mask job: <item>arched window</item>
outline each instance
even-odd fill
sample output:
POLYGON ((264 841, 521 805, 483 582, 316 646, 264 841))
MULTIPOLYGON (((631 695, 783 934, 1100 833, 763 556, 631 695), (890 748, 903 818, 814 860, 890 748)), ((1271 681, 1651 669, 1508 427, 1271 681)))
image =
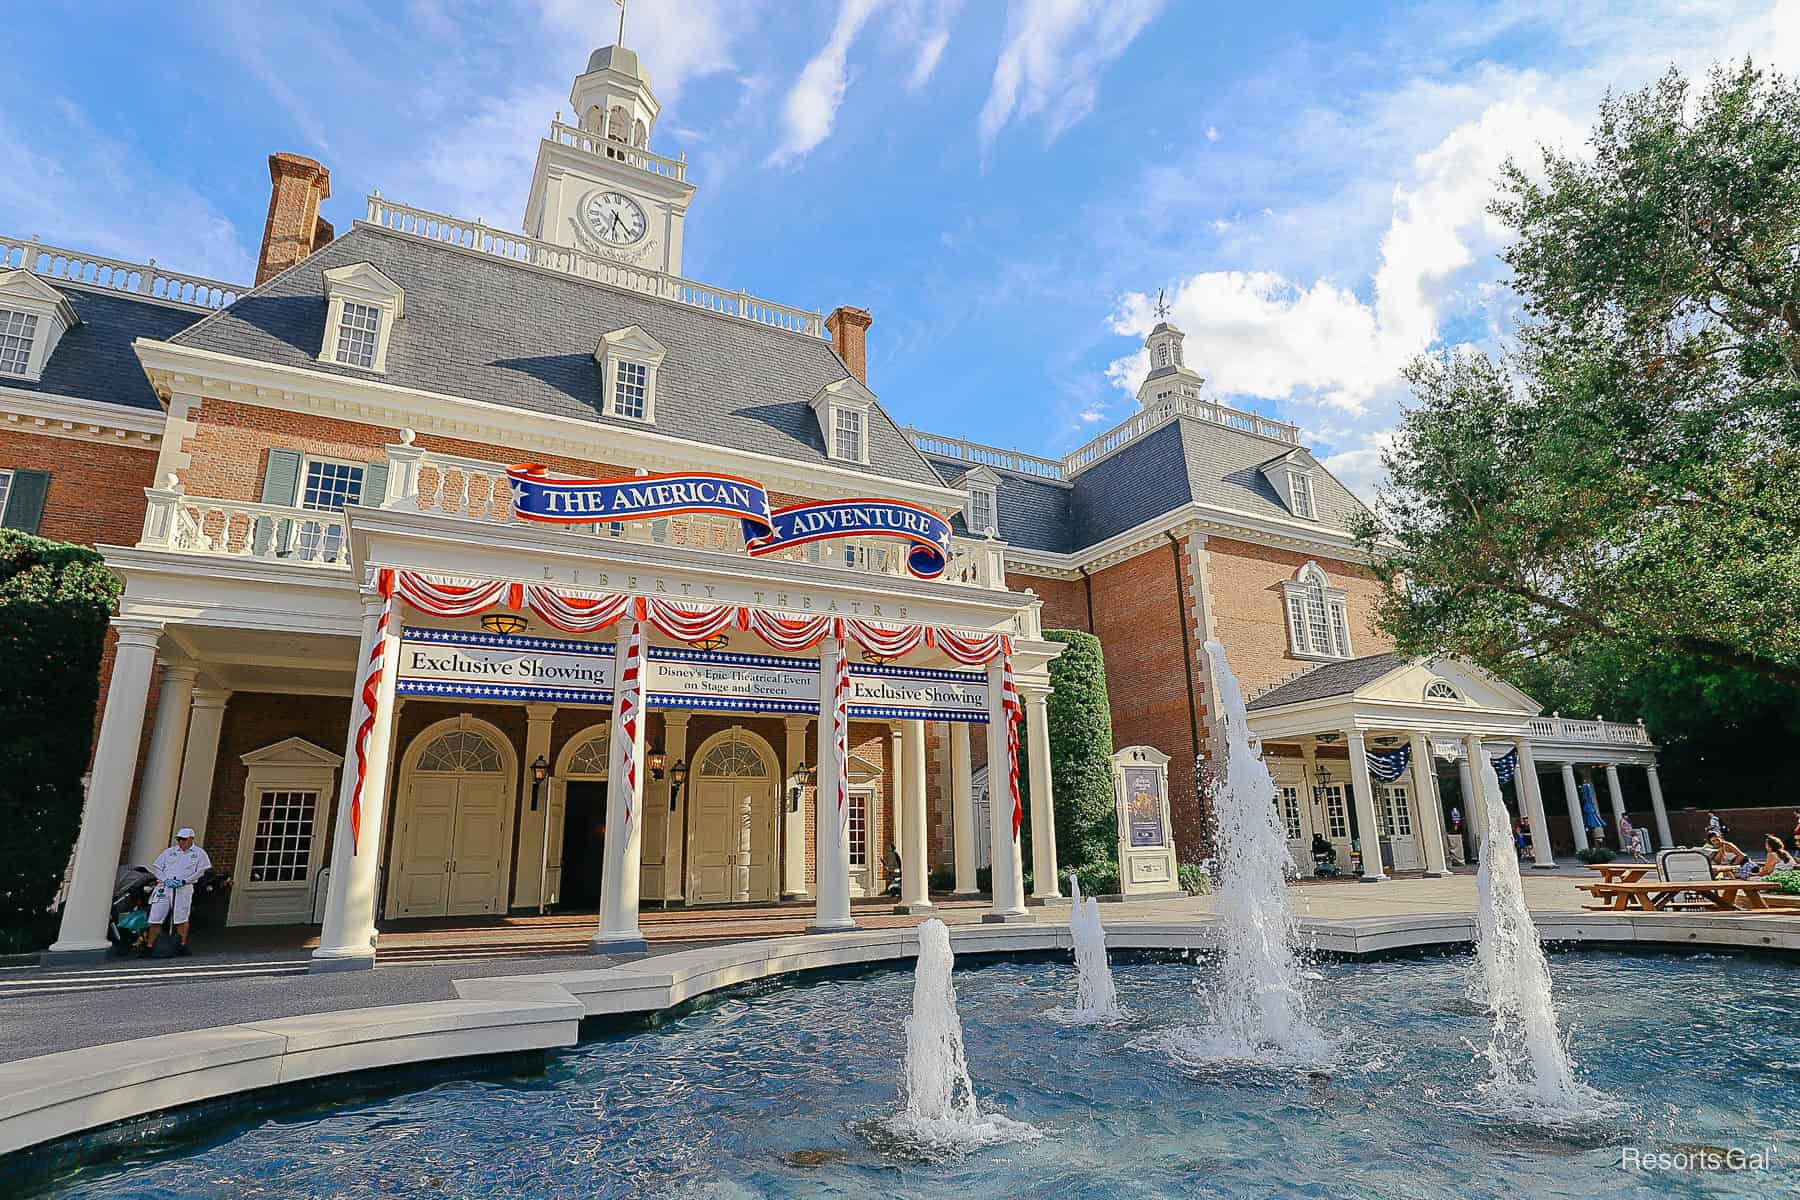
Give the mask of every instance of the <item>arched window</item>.
POLYGON ((1284 582, 1283 587, 1291 649, 1297 655, 1308 657, 1346 658, 1352 655, 1348 625, 1345 592, 1331 586, 1323 570, 1313 561, 1300 568, 1293 580, 1284 582))
POLYGON ((1425 699, 1436 699, 1454 701, 1460 701, 1461 697, 1453 686, 1445 680, 1439 679, 1434 679, 1425 687, 1424 694, 1425 699))
POLYGON ((1159 368, 1170 364, 1170 349, 1167 342, 1158 346, 1156 353, 1156 364, 1159 368))
POLYGON ((610 769, 610 729, 604 727, 584 740, 569 758, 566 773, 572 776, 607 776, 610 769))
POLYGON ((643 148, 647 146, 647 128, 643 120, 635 120, 633 126, 632 146, 643 148))
POLYGON ((582 117, 581 124, 584 129, 590 132, 604 134, 606 117, 604 109, 598 105, 592 105, 582 117))
POLYGON ((729 737, 710 749, 701 763, 697 774, 704 778, 761 778, 767 776, 767 768, 762 758, 748 743, 729 737))
POLYGON ((628 137, 630 117, 626 109, 622 106, 615 106, 610 111, 607 132, 607 137, 611 140, 626 142, 628 137))
POLYGON ((417 769, 423 771, 495 773, 504 770, 500 750, 485 735, 472 730, 453 729, 442 734, 426 747, 419 758, 417 769))

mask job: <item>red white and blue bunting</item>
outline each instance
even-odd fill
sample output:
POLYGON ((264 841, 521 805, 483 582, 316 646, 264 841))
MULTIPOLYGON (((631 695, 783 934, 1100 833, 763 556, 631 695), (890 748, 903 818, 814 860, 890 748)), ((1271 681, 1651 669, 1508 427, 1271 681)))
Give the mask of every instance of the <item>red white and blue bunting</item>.
POLYGON ((1406 772, 1411 760, 1411 745, 1404 745, 1395 750, 1366 752, 1365 756, 1370 774, 1376 781, 1384 783, 1391 782, 1406 772))
POLYGON ((612 739, 617 757, 614 777, 624 782, 621 795, 624 823, 628 832, 634 819, 638 791, 637 766, 638 726, 642 716, 644 665, 644 629, 642 619, 634 619, 625 633, 623 662, 615 690, 615 734, 612 739))

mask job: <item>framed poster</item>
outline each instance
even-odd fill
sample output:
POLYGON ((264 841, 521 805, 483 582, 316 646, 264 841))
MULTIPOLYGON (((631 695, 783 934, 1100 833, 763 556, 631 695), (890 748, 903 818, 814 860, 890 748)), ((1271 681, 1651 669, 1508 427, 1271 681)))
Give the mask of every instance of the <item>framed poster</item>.
POLYGON ((1159 847, 1166 843, 1166 832, 1163 821, 1162 772, 1153 767, 1123 767, 1126 817, 1129 834, 1129 843, 1132 848, 1159 847))

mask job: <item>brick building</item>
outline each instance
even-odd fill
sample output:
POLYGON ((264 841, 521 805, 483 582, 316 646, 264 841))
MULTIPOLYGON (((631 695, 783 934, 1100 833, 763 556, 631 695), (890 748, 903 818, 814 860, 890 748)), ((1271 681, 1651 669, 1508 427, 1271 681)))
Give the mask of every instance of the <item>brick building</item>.
MULTIPOLYGON (((1059 460, 938 437, 899 425, 867 384, 865 310, 805 311, 681 277, 688 166, 649 149, 659 110, 645 67, 618 45, 596 51, 537 153, 522 236, 377 198, 340 237, 321 214, 331 176, 318 162, 277 153, 256 284, 250 289, 0 238, 0 510, 6 525, 99 546, 124 583, 84 820, 57 952, 101 950, 106 896, 117 863, 148 861, 185 824, 234 875, 231 921, 322 923, 321 967, 371 962, 377 921, 597 906, 599 945, 631 947, 640 902, 725 904, 809 897, 826 929, 850 921, 849 897, 899 885, 905 907, 928 905, 926 866, 948 862, 966 891, 978 860, 993 863, 995 918, 1026 917, 1018 822, 1033 828, 1032 893, 1057 895, 1048 787, 987 802, 983 765, 1028 755, 1031 780, 1048 783, 1049 626, 1095 632, 1106 654, 1116 742, 1167 754, 1174 842, 1185 858, 1205 851, 1195 767, 1218 753, 1217 682, 1202 644, 1221 640, 1250 693, 1350 675, 1352 691, 1413 670, 1460 693, 1425 706, 1434 731, 1522 740, 1537 707, 1474 673, 1397 661, 1371 623, 1374 583, 1344 524, 1361 506, 1283 423, 1216 403, 1183 359, 1181 331, 1159 323, 1137 416, 1059 460)), ((1314 697, 1252 717, 1303 722, 1270 749, 1305 765, 1318 812, 1292 798, 1292 836, 1320 830, 1345 852, 1378 822, 1394 868, 1443 866, 1428 848, 1442 809, 1433 771, 1374 787, 1359 764, 1364 721, 1304 727, 1314 697)), ((1544 827, 1535 786, 1520 798, 1544 827)))

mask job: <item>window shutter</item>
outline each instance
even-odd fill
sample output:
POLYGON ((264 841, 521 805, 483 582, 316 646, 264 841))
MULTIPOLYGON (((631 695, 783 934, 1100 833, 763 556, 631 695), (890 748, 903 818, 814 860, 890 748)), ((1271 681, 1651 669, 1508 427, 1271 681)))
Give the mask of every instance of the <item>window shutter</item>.
POLYGON ((388 464, 385 459, 366 464, 359 504, 368 507, 380 507, 385 497, 388 469, 388 464))
POLYGON ((13 473, 4 513, 0 518, 0 526, 32 534, 38 533, 47 498, 50 474, 44 471, 16 469, 13 473))
POLYGON ((272 447, 268 452, 261 502, 268 505, 293 506, 297 499, 302 456, 299 452, 272 447))

